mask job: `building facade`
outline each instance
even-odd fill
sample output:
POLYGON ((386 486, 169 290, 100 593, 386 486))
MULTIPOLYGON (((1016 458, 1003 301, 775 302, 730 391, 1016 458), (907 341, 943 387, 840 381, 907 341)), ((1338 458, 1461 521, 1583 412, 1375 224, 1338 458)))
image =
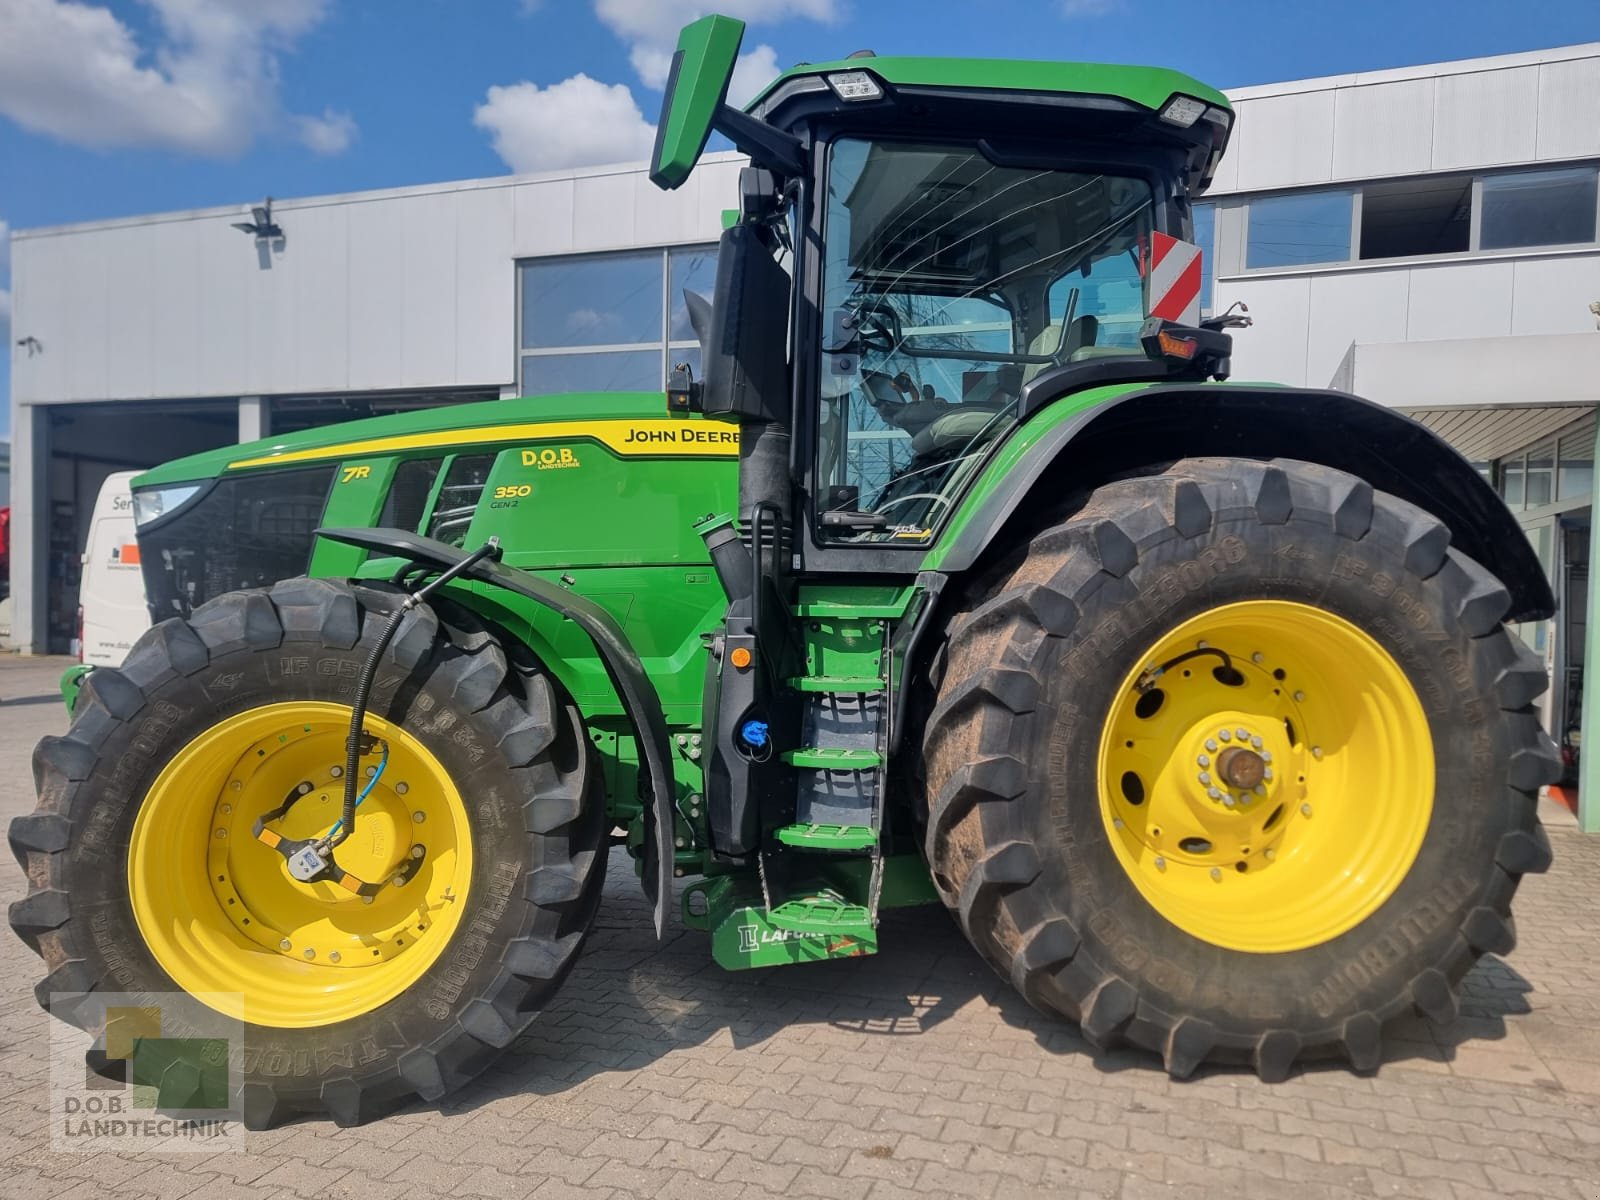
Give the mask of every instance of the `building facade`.
MULTIPOLYGON (((95 492, 104 475, 227 442, 373 413, 518 394, 659 387, 669 364, 696 356, 680 291, 710 291, 721 209, 735 199, 738 156, 712 155, 678 192, 656 191, 638 165, 275 202, 282 238, 262 242, 237 230, 234 207, 13 232, 12 451, 14 642, 32 651, 66 651, 75 627, 76 559, 95 492)), ((1256 325, 1236 335, 1235 377, 1348 389, 1416 416, 1472 459, 1519 514, 1563 601, 1562 616, 1522 631, 1553 672, 1545 715, 1552 729, 1576 742, 1581 704, 1596 403, 1600 401, 1600 239, 1600 42, 1547 51, 1234 90, 1236 135, 1195 223, 1206 257, 1205 308, 1245 303, 1256 325)))

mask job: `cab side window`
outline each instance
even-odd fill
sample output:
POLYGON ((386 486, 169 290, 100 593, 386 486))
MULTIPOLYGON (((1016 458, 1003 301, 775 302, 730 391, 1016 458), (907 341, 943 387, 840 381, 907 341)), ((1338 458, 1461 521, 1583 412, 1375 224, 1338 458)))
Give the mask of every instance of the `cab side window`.
POLYGON ((377 523, 380 527, 401 529, 414 532, 420 528, 437 479, 444 462, 442 457, 427 459, 414 459, 401 462, 397 467, 377 523))
POLYGON ((495 461, 495 454, 456 456, 450 459, 426 531, 426 535, 455 546, 463 544, 485 484, 495 461))

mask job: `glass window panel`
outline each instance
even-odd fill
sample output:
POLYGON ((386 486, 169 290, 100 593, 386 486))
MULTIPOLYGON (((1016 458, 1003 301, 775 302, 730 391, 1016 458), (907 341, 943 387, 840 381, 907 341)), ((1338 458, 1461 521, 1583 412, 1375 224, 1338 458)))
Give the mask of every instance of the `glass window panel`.
POLYGON ((543 348, 660 342, 662 337, 662 256, 659 250, 638 253, 595 255, 578 258, 535 260, 522 264, 522 348, 543 348))
POLYGON ((439 458, 404 460, 396 469, 377 523, 380 527, 397 528, 416 531, 421 523, 435 481, 443 460, 439 458))
POLYGON ((1514 510, 1523 508, 1525 491, 1525 478, 1523 458, 1519 458, 1504 461, 1502 469, 1502 482, 1501 493, 1506 505, 1514 510))
POLYGON ((1596 233, 1597 173, 1593 167, 1576 170, 1558 170, 1485 177, 1482 184, 1481 248, 1490 249, 1594 242, 1596 233))
POLYGON ((1560 438, 1557 499, 1564 500, 1591 494, 1593 489, 1593 467, 1594 433, 1590 431, 1560 438))
POLYGON ((1359 258, 1368 259, 1464 252, 1470 248, 1471 177, 1454 177, 1366 185, 1363 189, 1359 258))
POLYGON ((662 391, 664 385, 663 356, 659 348, 646 350, 524 356, 522 393, 529 396, 576 392, 662 391))
POLYGON ((710 301, 714 292, 717 258, 717 246, 676 248, 669 253, 670 287, 670 317, 669 340, 695 340, 696 336, 690 323, 683 295, 685 290, 695 292, 710 301))
POLYGON ((1346 261, 1350 259, 1352 216, 1352 193, 1345 190, 1263 198, 1252 201, 1249 205, 1246 262, 1250 269, 1346 261))
POLYGON ((1526 470, 1525 501, 1527 507, 1532 508, 1551 503, 1553 499, 1555 443, 1550 442, 1529 451, 1526 470))
POLYGON ((1201 264, 1202 276, 1200 299, 1202 313, 1210 313, 1212 309, 1212 288, 1214 277, 1215 224, 1216 218, 1215 204, 1199 204, 1193 208, 1194 241, 1202 250, 1201 264))

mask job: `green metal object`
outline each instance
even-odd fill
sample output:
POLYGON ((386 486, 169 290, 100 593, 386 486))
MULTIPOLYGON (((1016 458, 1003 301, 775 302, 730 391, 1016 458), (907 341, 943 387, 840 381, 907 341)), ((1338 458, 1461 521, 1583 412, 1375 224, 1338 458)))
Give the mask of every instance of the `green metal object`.
POLYGON ((878 842, 878 834, 871 827, 820 824, 806 825, 797 824, 780 828, 776 832, 777 839, 784 844, 802 848, 831 851, 857 851, 871 848, 878 842))
POLYGON ((59 687, 69 715, 74 713, 80 692, 86 678, 96 668, 87 664, 76 664, 65 671, 59 680, 59 687))
POLYGON ((863 60, 855 59, 806 64, 789 69, 772 82, 746 108, 757 113, 772 94, 794 79, 866 70, 892 85, 949 89, 1004 90, 1010 92, 1039 92, 1108 97, 1129 101, 1149 110, 1158 111, 1175 95, 1190 96, 1230 113, 1232 105, 1223 93, 1182 72, 1163 68, 1095 63, 895 56, 881 56, 863 60))
POLYGON ((784 761, 798 767, 834 770, 862 770, 874 768, 882 764, 882 756, 874 751, 861 749, 814 747, 787 751, 783 755, 784 761))
POLYGON ((668 189, 679 187, 688 177, 703 152, 719 109, 724 105, 742 38, 744 22, 713 14, 684 27, 672 61, 649 176, 657 186, 668 189))

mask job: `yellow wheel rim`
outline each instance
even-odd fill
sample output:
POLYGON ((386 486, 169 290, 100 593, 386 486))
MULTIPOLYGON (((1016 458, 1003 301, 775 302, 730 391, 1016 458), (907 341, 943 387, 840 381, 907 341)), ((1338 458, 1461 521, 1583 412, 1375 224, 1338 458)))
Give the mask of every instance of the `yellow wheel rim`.
POLYGON ((303 883, 289 875, 284 857, 254 836, 254 821, 311 785, 270 829, 290 839, 325 833, 340 816, 349 708, 337 704, 297 702, 266 705, 222 720, 181 749, 152 785, 134 823, 128 857, 129 896, 140 932, 157 962, 182 989, 198 995, 238 994, 244 1003, 232 1016, 270 1027, 312 1027, 342 1021, 376 1009, 416 982, 450 942, 466 902, 472 865, 470 830, 464 803, 443 766, 420 742, 400 727, 369 714, 366 728, 390 744, 389 764, 359 809, 355 832, 335 853, 340 866, 366 882, 388 880, 413 855, 423 863, 412 878, 367 899, 327 881, 303 883))
POLYGON ((1394 659, 1366 633, 1334 613, 1287 601, 1249 601, 1222 606, 1182 623, 1148 650, 1118 688, 1102 737, 1097 765, 1102 817, 1114 853, 1143 897, 1167 920, 1200 940, 1229 949, 1260 953, 1289 952, 1327 942, 1359 924, 1392 895, 1415 861, 1433 810, 1434 762, 1428 722, 1412 685, 1394 659))

